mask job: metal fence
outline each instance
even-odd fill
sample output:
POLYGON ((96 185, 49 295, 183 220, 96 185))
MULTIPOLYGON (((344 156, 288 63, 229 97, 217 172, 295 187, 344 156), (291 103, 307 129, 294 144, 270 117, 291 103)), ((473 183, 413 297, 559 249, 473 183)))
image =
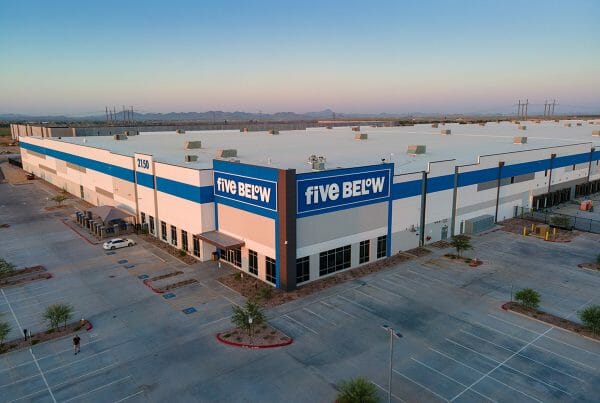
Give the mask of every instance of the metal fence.
POLYGON ((596 220, 588 218, 556 212, 549 209, 544 209, 536 210, 528 208, 519 207, 517 213, 518 217, 537 221, 557 227, 571 230, 574 229, 582 231, 600 234, 600 220, 596 220))

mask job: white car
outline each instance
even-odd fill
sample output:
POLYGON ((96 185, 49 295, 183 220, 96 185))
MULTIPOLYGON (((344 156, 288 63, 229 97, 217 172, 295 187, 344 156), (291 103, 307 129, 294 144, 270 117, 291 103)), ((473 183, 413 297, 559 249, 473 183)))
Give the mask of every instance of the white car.
POLYGON ((102 245, 105 250, 112 250, 120 248, 127 247, 135 245, 135 242, 130 239, 116 238, 106 242, 102 245))

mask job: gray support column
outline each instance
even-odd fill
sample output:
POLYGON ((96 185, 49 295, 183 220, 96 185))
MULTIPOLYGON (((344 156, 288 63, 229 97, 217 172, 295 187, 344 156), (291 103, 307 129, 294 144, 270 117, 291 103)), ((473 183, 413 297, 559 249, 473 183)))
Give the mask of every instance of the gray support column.
POLYGON ((296 287, 296 224, 296 173, 294 169, 279 170, 277 193, 279 237, 278 241, 279 279, 279 288, 285 291, 293 291, 296 287))
POLYGON ((590 152, 590 154, 588 168, 587 179, 586 181, 589 185, 590 180, 591 170, 593 158, 593 154, 595 151, 595 147, 591 147, 590 152))
POLYGON ((498 168, 497 187, 496 201, 495 210, 495 223, 497 223, 499 204, 501 181, 502 177, 501 175, 502 167, 504 166, 504 162, 502 161, 501 160, 498 164, 498 168))
POLYGON ((552 155, 551 153, 550 166, 548 180, 548 189, 547 193, 549 193, 551 192, 551 188, 552 172, 554 164, 554 159, 556 158, 556 154, 554 152, 552 155))
POLYGON ((454 182, 453 193, 452 204, 450 232, 450 237, 451 237, 455 236, 455 232, 456 210, 457 199, 458 177, 458 171, 459 167, 455 165, 454 182))
POLYGON ((420 223, 419 242, 419 246, 424 246, 424 239, 426 219, 426 210, 427 188, 427 172, 423 170, 422 175, 422 185, 421 206, 420 223))

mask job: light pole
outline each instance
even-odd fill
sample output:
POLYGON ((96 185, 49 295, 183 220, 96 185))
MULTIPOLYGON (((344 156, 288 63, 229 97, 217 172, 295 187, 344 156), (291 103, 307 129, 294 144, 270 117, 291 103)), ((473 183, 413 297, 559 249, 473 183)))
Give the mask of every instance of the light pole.
POLYGON ((393 359, 393 342, 394 338, 400 338, 404 337, 400 333, 395 331, 394 329, 389 326, 385 324, 381 327, 389 333, 389 368, 388 391, 388 403, 391 403, 392 387, 392 375, 393 367, 392 369, 393 359))

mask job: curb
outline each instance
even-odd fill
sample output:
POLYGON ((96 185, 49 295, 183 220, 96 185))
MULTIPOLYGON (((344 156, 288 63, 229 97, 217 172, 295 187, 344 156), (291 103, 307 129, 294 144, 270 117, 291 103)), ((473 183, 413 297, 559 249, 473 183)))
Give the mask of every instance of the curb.
POLYGON ((83 239, 91 245, 97 245, 100 243, 94 243, 81 234, 73 228, 68 224, 66 222, 64 219, 59 220, 68 228, 75 233, 81 238, 83 239))
POLYGON ((85 320, 85 323, 86 331, 90 332, 89 331, 93 330, 93 325, 89 320, 85 320))
POLYGON ((273 345, 258 346, 241 343, 234 342, 226 340, 221 337, 221 332, 215 335, 217 340, 223 344, 237 347, 253 349, 266 349, 280 347, 287 346, 293 343, 293 339, 290 337, 288 341, 282 343, 272 344, 273 345))
POLYGON ((154 287, 150 284, 150 280, 148 279, 145 280, 143 280, 143 284, 145 285, 153 291, 154 293, 158 294, 162 294, 165 292, 161 290, 154 287))

